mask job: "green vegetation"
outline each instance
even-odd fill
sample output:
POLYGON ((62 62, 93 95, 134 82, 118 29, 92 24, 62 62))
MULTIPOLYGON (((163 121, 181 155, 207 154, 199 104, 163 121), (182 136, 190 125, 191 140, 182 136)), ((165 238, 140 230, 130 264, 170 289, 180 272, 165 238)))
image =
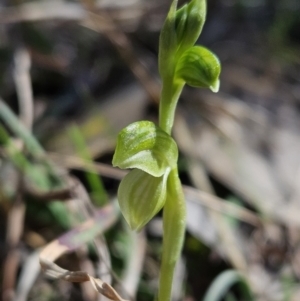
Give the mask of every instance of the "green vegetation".
POLYGON ((172 281, 175 266, 181 252, 185 231, 185 223, 186 215, 185 202, 177 167, 178 152, 176 144, 171 135, 176 106, 182 90, 185 84, 197 87, 210 88, 213 92, 217 92, 219 88, 220 63, 217 57, 206 48, 194 45, 200 34, 205 21, 206 13, 206 0, 194 0, 177 10, 177 0, 174 0, 162 29, 160 37, 159 58, 159 69, 162 81, 162 87, 159 112, 159 126, 155 126, 152 122, 142 121, 131 124, 120 132, 115 154, 113 160, 113 165, 122 168, 133 168, 121 182, 118 193, 118 197, 121 210, 130 227, 134 230, 139 230, 162 208, 164 209, 163 224, 164 232, 160 282, 158 297, 158 301, 168 301, 171 297, 172 281))

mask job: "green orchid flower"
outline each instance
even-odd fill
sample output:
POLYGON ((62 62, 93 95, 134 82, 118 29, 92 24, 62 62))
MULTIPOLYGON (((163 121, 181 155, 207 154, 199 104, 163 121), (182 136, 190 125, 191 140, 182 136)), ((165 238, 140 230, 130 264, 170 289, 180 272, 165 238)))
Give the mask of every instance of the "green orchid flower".
POLYGON ((173 0, 172 4, 160 34, 159 51, 159 71, 162 81, 162 87, 159 111, 159 126, 149 121, 140 121, 132 124, 123 129, 119 134, 112 165, 125 169, 132 169, 121 182, 118 191, 118 199, 121 210, 125 219, 133 230, 139 230, 143 227, 163 208, 163 225, 164 229, 162 259, 158 297, 158 301, 169 301, 171 297, 172 280, 175 266, 180 254, 184 238, 186 213, 184 197, 177 169, 178 149, 175 141, 171 136, 177 102, 185 84, 195 87, 210 88, 214 93, 219 90, 220 83, 219 78, 221 70, 220 63, 216 55, 204 47, 194 45, 202 30, 206 16, 206 0, 192 0, 177 10, 177 0, 173 0))

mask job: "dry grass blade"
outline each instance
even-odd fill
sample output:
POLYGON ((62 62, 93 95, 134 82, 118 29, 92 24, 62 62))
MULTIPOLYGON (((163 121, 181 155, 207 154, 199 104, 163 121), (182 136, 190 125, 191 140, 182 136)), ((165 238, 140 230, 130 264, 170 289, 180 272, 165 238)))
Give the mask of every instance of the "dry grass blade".
POLYGON ((5 259, 3 269, 5 276, 2 281, 3 300, 10 300, 11 296, 15 294, 14 289, 21 257, 20 253, 18 249, 18 244, 20 240, 23 233, 24 228, 25 206, 22 196, 22 184, 19 180, 19 191, 13 204, 8 214, 7 226, 6 241, 7 247, 8 245, 7 255, 5 259))
POLYGON ((25 261, 19 277, 19 280, 16 289, 14 299, 14 301, 24 301, 28 300, 28 295, 36 280, 40 272, 40 267, 38 262, 39 252, 35 251, 27 257, 25 261))
POLYGON ((118 301, 122 301, 125 299, 122 299, 116 291, 110 285, 105 282, 101 281, 98 277, 98 279, 96 278, 90 277, 91 282, 95 289, 100 293, 106 297, 112 300, 118 301))
POLYGON ((36 21, 53 19, 76 20, 80 20, 84 18, 86 14, 83 9, 79 5, 72 3, 67 3, 63 1, 55 1, 55 4, 50 1, 48 2, 44 1, 42 2, 32 2, 24 3, 16 7, 2 8, 0 12, 1 19, 1 23, 10 23, 24 21, 36 21))
POLYGON ((69 169, 75 169, 84 171, 93 170, 99 174, 108 177, 121 180, 127 173, 127 171, 121 170, 113 167, 107 164, 91 162, 85 160, 77 156, 66 155, 50 152, 52 153, 48 153, 48 155, 53 161, 62 166, 69 169))
MULTIPOLYGON (((253 213, 251 211, 231 203, 225 202, 220 198, 209 193, 184 185, 184 192, 187 200, 196 200, 196 202, 212 210, 217 211, 223 214, 234 217, 239 220, 243 221, 254 226, 259 226, 261 222, 260 218, 253 213)), ((70 169, 76 169, 84 171, 88 171, 91 167, 96 171, 103 176, 109 177, 120 180, 128 173, 126 171, 115 168, 107 164, 91 162, 88 162, 78 157, 60 154, 52 153, 48 153, 52 160, 58 164, 70 169)))
MULTIPOLYGON (((75 21, 83 21, 87 18, 87 14, 80 4, 59 0, 53 0, 51 1, 41 1, 43 2, 32 1, 14 6, 6 7, 1 8, 0 13, 0 22, 5 24, 9 23, 26 22, 44 21, 56 19, 75 21)), ((114 4, 112 1, 102 2, 104 1, 99 1, 99 3, 96 3, 96 8, 111 8, 119 8, 140 11, 139 15, 143 12, 140 4, 129 1, 122 1, 114 4)))
POLYGON ((34 116, 33 117, 34 112, 33 103, 33 94, 30 74, 31 60, 28 52, 25 48, 21 48, 16 51, 14 56, 15 66, 14 75, 14 79, 19 102, 20 112, 20 120, 27 128, 31 130, 33 122, 34 116))
MULTIPOLYGON (((236 218, 247 223, 257 226, 261 224, 260 220, 255 214, 248 210, 239 206, 226 202, 224 202, 219 198, 211 194, 188 186, 184 186, 184 190, 186 197, 188 200, 196 198, 198 203, 208 208, 219 212, 236 218)), ((49 153, 49 155, 55 162, 60 164, 67 168, 80 170, 85 171, 89 169, 92 166, 95 171, 103 176, 109 177, 121 180, 127 173, 126 171, 117 169, 106 164, 100 163, 88 162, 78 157, 74 156, 68 156, 60 154, 53 153, 49 153)))
POLYGON ((145 232, 143 230, 139 233, 133 232, 131 230, 130 234, 132 249, 131 248, 130 256, 128 260, 127 267, 122 280, 122 286, 124 289, 124 293, 127 293, 128 297, 135 296, 137 291, 139 282, 141 278, 142 271, 146 253, 146 246, 147 244, 145 232))
POLYGON ((98 278, 94 278, 86 272, 82 271, 70 271, 62 268, 55 264, 54 261, 64 254, 68 252, 76 250, 87 242, 92 240, 96 235, 104 231, 114 223, 118 215, 118 210, 115 203, 114 204, 110 204, 99 210, 94 217, 88 220, 81 225, 73 229, 47 245, 40 254, 40 265, 45 274, 50 277, 56 279, 62 279, 67 281, 80 283, 90 281, 96 291, 113 301, 124 301, 114 289, 107 283, 98 278))
POLYGON ((261 225, 262 223, 261 219, 257 215, 253 213, 249 210, 235 204, 227 202, 216 196, 193 188, 185 186, 184 191, 186 197, 188 201, 196 202, 214 211, 222 213, 223 215, 227 215, 249 224, 257 227, 261 225))
MULTIPOLYGON (((200 190, 205 190, 212 195, 213 189, 206 174, 205 169, 197 158, 197 155, 195 151, 196 147, 194 140, 192 138, 191 132, 188 127, 187 123, 182 116, 177 122, 175 125, 177 136, 177 140, 180 146, 184 145, 184 151, 195 160, 188 159, 188 172, 194 185, 200 190)), ((218 233, 219 243, 222 250, 233 265, 233 266, 241 271, 247 271, 247 263, 244 254, 240 250, 241 243, 236 234, 236 230, 231 227, 223 218, 220 218, 219 214, 214 210, 210 210, 207 212, 212 224, 218 233)))
POLYGON ((60 267, 51 261, 44 258, 40 256, 40 263, 42 268, 46 275, 52 278, 57 279, 62 279, 69 282, 81 283, 82 282, 90 281, 95 290, 111 300, 116 301, 126 301, 119 296, 119 295, 110 285, 98 278, 94 278, 87 273, 82 271, 74 271, 74 272, 66 270, 60 267))

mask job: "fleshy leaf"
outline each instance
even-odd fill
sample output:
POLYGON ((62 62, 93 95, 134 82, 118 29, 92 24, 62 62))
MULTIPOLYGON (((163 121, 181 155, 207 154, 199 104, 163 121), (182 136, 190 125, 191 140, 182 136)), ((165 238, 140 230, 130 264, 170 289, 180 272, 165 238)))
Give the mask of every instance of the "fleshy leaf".
POLYGON ((132 168, 137 168, 146 172, 155 177, 159 177, 163 175, 167 169, 176 166, 178 157, 178 149, 176 143, 173 138, 152 122, 148 121, 140 121, 132 124, 123 129, 119 134, 116 148, 112 163, 113 165, 123 169, 132 168))
POLYGON ((175 21, 177 38, 177 50, 180 54, 194 45, 198 38, 202 30, 206 17, 206 0, 192 0, 190 3, 186 4, 182 7, 176 12, 176 17, 175 21))
POLYGON ((189 85, 195 87, 201 87, 210 88, 214 92, 218 92, 219 88, 219 77, 221 70, 221 66, 219 60, 216 55, 204 47, 198 46, 194 46, 184 52, 179 61, 176 68, 176 79, 185 81, 189 85))
POLYGON ((157 213, 161 210, 165 202, 167 186, 167 180, 170 170, 169 168, 164 175, 160 177, 154 177, 143 171, 136 169, 134 169, 125 176, 121 182, 118 191, 118 199, 122 214, 132 230, 139 230, 149 222, 153 217, 157 213))

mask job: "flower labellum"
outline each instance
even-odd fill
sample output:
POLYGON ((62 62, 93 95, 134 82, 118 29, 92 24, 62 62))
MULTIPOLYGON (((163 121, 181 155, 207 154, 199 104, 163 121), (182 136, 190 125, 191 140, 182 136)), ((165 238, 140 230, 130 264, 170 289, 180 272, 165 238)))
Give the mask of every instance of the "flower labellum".
POLYGON ((134 169, 125 176, 121 182, 118 191, 118 200, 122 214, 132 230, 139 230, 147 224, 153 217, 156 214, 161 210, 165 203, 167 190, 167 181, 170 169, 161 177, 154 177, 142 170, 134 169))

